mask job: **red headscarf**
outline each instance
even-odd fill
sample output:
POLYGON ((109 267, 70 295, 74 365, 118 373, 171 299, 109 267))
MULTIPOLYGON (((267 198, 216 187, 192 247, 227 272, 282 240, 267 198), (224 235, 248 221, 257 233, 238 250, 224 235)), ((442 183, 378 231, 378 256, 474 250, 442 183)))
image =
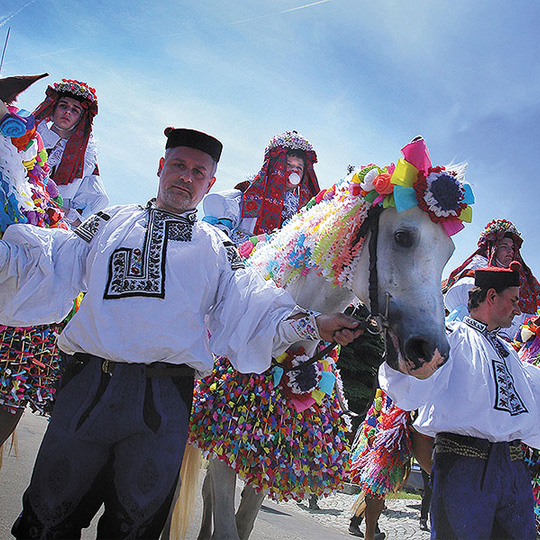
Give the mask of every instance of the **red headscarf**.
POLYGON ((285 193, 286 177, 287 153, 292 150, 304 150, 306 157, 304 176, 299 187, 299 209, 320 191, 316 175, 313 167, 317 160, 316 154, 311 144, 303 137, 294 130, 274 137, 265 150, 264 162, 259 172, 254 178, 243 197, 242 218, 257 218, 254 230, 255 235, 271 231, 281 226, 281 218, 285 193))
POLYGON ((498 242, 506 237, 512 238, 514 242, 514 255, 513 260, 517 261, 521 264, 520 273, 520 309, 525 313, 535 313, 540 305, 540 285, 532 273, 530 269, 523 260, 520 251, 523 241, 520 233, 517 229, 510 221, 503 219, 496 219, 487 224, 480 236, 478 243, 478 249, 450 274, 446 285, 447 289, 463 277, 474 277, 474 270, 468 268, 473 258, 477 255, 484 257, 488 260, 487 266, 493 266, 498 242))
POLYGON ((57 185, 65 185, 71 183, 74 179, 82 177, 84 168, 84 158, 93 123, 93 118, 98 114, 98 105, 95 90, 83 82, 64 79, 59 83, 55 83, 46 89, 46 98, 33 112, 37 126, 43 121, 50 121, 56 105, 59 99, 64 96, 71 97, 79 101, 83 109, 81 118, 67 142, 60 164, 51 176, 57 185))

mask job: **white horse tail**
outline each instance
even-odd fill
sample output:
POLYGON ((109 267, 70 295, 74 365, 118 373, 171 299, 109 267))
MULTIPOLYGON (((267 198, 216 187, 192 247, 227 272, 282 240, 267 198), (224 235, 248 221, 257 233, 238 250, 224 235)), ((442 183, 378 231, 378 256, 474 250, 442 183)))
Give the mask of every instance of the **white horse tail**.
MULTIPOLYGON (((18 440, 16 428, 11 435, 11 442, 9 446, 9 452, 13 452, 16 458, 17 456, 18 458, 18 440)), ((0 469, 1 471, 3 460, 4 449, 7 445, 7 441, 6 440, 0 447, 0 469)))
POLYGON ((363 517, 365 513, 366 505, 365 493, 362 491, 357 498, 353 504, 351 510, 352 516, 361 516, 363 517))
POLYGON ((181 482, 181 489, 173 512, 171 530, 171 539, 177 540, 185 538, 189 526, 193 517, 193 511, 199 486, 199 473, 202 462, 202 453, 199 448, 188 443, 185 450, 180 474, 181 482))

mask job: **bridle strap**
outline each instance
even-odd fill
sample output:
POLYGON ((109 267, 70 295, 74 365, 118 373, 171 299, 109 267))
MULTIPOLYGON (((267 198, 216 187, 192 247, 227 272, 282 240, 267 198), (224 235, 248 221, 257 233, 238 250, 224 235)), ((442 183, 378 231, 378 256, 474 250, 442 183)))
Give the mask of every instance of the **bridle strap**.
POLYGON ((377 266, 378 260, 377 253, 377 249, 379 226, 379 218, 382 211, 381 207, 377 206, 372 209, 369 216, 370 224, 369 223, 370 236, 368 249, 369 253, 369 298, 371 315, 375 317, 380 316, 380 311, 378 293, 378 271, 377 266))
MULTIPOLYGON (((369 318, 377 323, 378 330, 376 332, 369 330, 370 324, 368 321, 361 323, 361 327, 373 333, 383 334, 386 342, 386 332, 388 328, 388 318, 390 294, 386 292, 386 298, 385 313, 381 315, 378 296, 379 290, 378 284, 377 253, 377 248, 379 228, 379 217, 384 208, 377 206, 371 209, 368 217, 370 236, 368 248, 369 258, 369 292, 370 310, 371 314, 369 318)), ((297 366, 284 369, 284 374, 294 370, 299 370, 313 364, 329 354, 337 345, 334 341, 328 345, 308 360, 297 366)), ((356 416, 356 414, 349 410, 339 400, 344 414, 356 416)))

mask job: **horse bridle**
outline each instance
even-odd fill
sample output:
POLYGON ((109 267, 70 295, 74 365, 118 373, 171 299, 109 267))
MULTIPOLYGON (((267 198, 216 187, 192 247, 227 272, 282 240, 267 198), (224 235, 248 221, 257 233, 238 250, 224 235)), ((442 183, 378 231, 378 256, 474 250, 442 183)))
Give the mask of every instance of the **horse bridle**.
POLYGON ((389 314, 389 305, 391 296, 389 292, 385 292, 385 307, 384 314, 380 313, 379 300, 378 273, 378 265, 377 248, 379 228, 379 221, 380 215, 383 209, 378 206, 371 209, 368 216, 369 224, 369 229, 371 233, 368 246, 369 260, 369 287, 370 319, 376 322, 379 334, 382 334, 386 341, 389 324, 388 320, 389 314))
MULTIPOLYGON (((385 309, 384 314, 380 313, 378 296, 379 292, 377 262, 378 264, 377 249, 379 226, 379 218, 383 208, 376 206, 371 209, 366 220, 367 227, 371 233, 368 246, 369 264, 369 292, 370 314, 365 321, 360 321, 357 328, 361 328, 374 335, 383 335, 386 342, 389 325, 388 320, 389 313, 390 293, 385 292, 385 309), (373 329, 374 324, 377 329, 373 329)), ((314 355, 310 359, 295 367, 291 367, 285 370, 285 374, 289 371, 313 364, 326 356, 337 346, 337 342, 332 342, 314 355)), ((359 234, 352 247, 358 243, 363 236, 359 234)), ((356 312, 357 308, 356 306, 350 316, 353 316, 356 312)))

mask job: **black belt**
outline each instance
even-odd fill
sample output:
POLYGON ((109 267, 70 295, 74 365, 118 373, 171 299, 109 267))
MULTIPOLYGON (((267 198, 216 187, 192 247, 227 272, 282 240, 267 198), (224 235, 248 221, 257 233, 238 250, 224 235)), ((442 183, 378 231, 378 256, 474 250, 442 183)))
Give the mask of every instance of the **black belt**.
POLYGON ((133 366, 141 366, 145 371, 146 377, 154 378, 155 377, 194 377, 195 369, 185 364, 180 365, 162 362, 155 362, 150 364, 132 363, 123 363, 105 359, 86 353, 75 353, 73 356, 76 362, 87 363, 91 360, 97 361, 101 363, 101 370, 105 373, 112 375, 117 364, 133 366))
POLYGON ((446 432, 436 434, 434 448, 434 453, 453 453, 462 456, 482 459, 487 460, 491 449, 494 444, 499 444, 508 445, 511 461, 523 460, 523 455, 521 441, 517 440, 509 442, 493 443, 486 439, 462 435, 446 432))

